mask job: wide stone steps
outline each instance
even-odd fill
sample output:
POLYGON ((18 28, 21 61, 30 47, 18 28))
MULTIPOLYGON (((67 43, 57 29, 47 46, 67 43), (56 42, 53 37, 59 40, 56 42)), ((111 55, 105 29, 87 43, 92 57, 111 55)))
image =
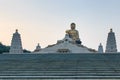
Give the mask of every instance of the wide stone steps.
POLYGON ((116 75, 116 76, 120 75, 120 72, 110 71, 95 71, 97 72, 93 71, 1 71, 0 76, 3 75, 33 75, 46 76, 44 75, 49 76, 56 76, 60 75, 58 76, 62 75, 66 75, 70 76, 71 74, 71 76, 80 75, 84 76, 85 75, 92 75, 90 76, 97 75, 97 76, 100 75, 98 76, 102 75, 106 76, 104 75, 108 76, 112 75, 110 76, 116 75))
POLYGON ((19 54, 20 55, 13 54, 9 55, 5 54, 7 55, 0 55, 0 79, 12 79, 10 80, 23 79, 25 80, 30 79, 49 79, 53 80, 54 79, 69 79, 106 79, 120 79, 120 54, 83 54, 43 54, 23 54, 25 55, 19 54))

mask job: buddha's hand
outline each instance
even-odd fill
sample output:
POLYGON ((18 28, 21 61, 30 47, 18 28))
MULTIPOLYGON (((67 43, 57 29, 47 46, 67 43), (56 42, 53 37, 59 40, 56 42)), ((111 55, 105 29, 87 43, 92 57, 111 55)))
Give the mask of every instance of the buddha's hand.
POLYGON ((69 34, 69 30, 66 30, 66 33, 69 34))

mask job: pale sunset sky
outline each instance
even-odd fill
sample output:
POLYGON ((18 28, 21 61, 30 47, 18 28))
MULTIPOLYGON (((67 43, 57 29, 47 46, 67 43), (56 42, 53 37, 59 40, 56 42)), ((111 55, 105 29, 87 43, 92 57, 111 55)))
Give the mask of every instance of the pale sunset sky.
POLYGON ((73 22, 77 24, 76 28, 79 32, 80 38, 82 42, 82 44, 90 48, 96 49, 97 51, 99 43, 102 43, 104 47, 104 51, 105 50, 107 37, 108 33, 110 30, 110 28, 112 28, 116 35, 116 37, 118 49, 120 52, 120 0, 0 0, 0 42, 1 42, 6 45, 10 45, 11 43, 12 36, 15 31, 15 29, 18 29, 20 34, 21 34, 23 48, 33 51, 38 43, 40 43, 41 47, 43 48, 47 46, 48 45, 54 44, 59 40, 63 39, 65 35, 65 31, 70 28, 70 24, 73 22))

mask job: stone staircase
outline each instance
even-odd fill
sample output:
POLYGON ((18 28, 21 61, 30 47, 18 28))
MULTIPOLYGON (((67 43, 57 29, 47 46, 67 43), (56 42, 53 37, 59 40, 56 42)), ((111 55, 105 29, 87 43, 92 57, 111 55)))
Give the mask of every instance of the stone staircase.
POLYGON ((0 56, 0 79, 12 79, 10 80, 17 79, 52 79, 50 80, 57 79, 120 79, 120 54, 3 54, 1 55, 0 56))

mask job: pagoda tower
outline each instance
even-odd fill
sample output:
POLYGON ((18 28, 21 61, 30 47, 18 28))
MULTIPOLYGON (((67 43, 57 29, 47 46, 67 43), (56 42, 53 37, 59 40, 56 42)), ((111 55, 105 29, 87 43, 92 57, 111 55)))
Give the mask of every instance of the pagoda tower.
POLYGON ((35 50, 33 51, 35 52, 39 52, 41 49, 41 47, 39 43, 37 44, 39 45, 37 45, 35 50))
POLYGON ((98 48, 98 53, 104 53, 102 44, 100 43, 99 47, 98 48))
POLYGON ((116 41, 115 34, 111 28, 110 31, 108 34, 107 42, 106 47, 106 51, 104 52, 108 53, 112 53, 117 52, 117 48, 116 41))
POLYGON ((20 34, 19 35, 17 28, 16 31, 13 35, 11 43, 10 52, 12 54, 19 54, 23 53, 23 51, 21 39, 20 34))

